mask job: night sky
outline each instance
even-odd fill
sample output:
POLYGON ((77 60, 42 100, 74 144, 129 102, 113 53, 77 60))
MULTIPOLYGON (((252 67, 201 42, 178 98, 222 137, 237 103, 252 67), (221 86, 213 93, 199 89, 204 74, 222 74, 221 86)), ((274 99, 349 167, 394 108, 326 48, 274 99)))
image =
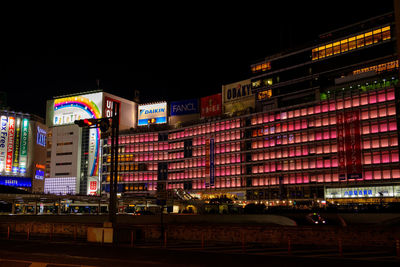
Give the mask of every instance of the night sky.
POLYGON ((221 85, 246 79, 250 76, 250 65, 265 57, 281 51, 312 43, 322 33, 375 16, 391 11, 393 2, 389 0, 379 1, 280 1, 274 4, 262 5, 241 5, 223 7, 194 5, 189 7, 180 5, 164 7, 133 8, 128 9, 121 6, 117 10, 98 12, 93 9, 89 12, 63 14, 53 13, 48 20, 47 17, 38 23, 28 23, 10 32, 10 36, 2 36, 2 49, 0 61, 0 91, 7 92, 9 109, 45 116, 45 102, 54 96, 98 89, 95 80, 100 79, 100 88, 108 92, 131 100, 135 90, 139 90, 141 102, 179 100, 210 95, 221 91, 221 85))

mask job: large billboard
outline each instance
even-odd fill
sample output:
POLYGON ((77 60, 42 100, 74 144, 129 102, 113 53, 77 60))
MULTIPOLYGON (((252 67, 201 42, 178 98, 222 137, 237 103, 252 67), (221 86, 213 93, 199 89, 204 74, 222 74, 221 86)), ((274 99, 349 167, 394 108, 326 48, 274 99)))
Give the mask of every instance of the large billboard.
POLYGON ((138 108, 138 126, 148 125, 149 124, 157 124, 166 123, 167 121, 167 103, 165 102, 159 102, 161 103, 147 104, 139 105, 138 108))
POLYGON ((251 80, 249 79, 225 85, 222 86, 223 101, 224 111, 226 113, 233 113, 243 111, 249 108, 255 109, 255 97, 252 93, 251 88, 251 80))
POLYGON ((201 105, 200 103, 201 111, 201 117, 208 117, 217 116, 221 114, 222 114, 222 96, 220 92, 219 94, 217 94, 201 98, 201 105))
POLYGON ((173 116, 186 115, 199 113, 199 110, 198 99, 191 99, 187 100, 171 102, 170 107, 170 115, 173 116))
MULTIPOLYGON (((73 96, 55 99, 54 102, 54 108, 53 125, 56 126, 71 124, 76 120, 91 118, 97 119, 102 117, 102 108, 103 94, 101 91, 100 93, 96 93, 73 96)), ((99 150, 100 130, 96 128, 88 130, 90 138, 89 143, 88 166, 88 176, 98 176, 99 162, 99 150)))
POLYGON ((90 118, 101 118, 102 104, 102 93, 92 93, 94 94, 89 94, 59 98, 54 100, 54 108, 53 125, 56 126, 69 124, 73 124, 75 120, 78 120, 90 118))

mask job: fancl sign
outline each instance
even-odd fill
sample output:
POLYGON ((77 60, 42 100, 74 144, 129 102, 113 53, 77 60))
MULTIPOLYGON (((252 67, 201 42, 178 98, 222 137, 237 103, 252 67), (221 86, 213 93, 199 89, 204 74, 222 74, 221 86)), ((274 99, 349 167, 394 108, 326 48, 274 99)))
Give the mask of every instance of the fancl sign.
POLYGON ((198 100, 196 99, 191 99, 189 100, 180 101, 172 102, 170 105, 170 110, 171 116, 185 115, 199 113, 199 109, 198 100))
POLYGON ((138 105, 138 126, 153 124, 166 123, 167 119, 167 103, 165 102, 160 102, 162 103, 138 105))

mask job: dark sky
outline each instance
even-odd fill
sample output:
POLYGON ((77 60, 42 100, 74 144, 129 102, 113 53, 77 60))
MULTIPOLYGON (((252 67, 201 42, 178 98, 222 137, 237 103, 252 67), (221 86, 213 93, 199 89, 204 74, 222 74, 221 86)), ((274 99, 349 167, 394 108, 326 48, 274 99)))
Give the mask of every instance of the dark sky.
POLYGON ((74 10, 60 14, 54 11, 50 17, 41 17, 40 23, 32 20, 2 35, 3 45, 0 61, 0 91, 7 92, 9 109, 45 116, 45 101, 53 96, 97 89, 96 79, 100 79, 100 87, 106 91, 132 100, 134 89, 139 90, 142 102, 165 100, 178 100, 209 95, 220 92, 221 85, 248 78, 250 74, 250 64, 274 53, 299 46, 317 39, 318 35, 339 27, 391 11, 393 0, 367 1, 339 1, 279 1, 279 3, 265 5, 207 6, 196 5, 188 6, 181 5, 160 7, 118 7, 107 12, 107 7, 100 12, 94 10, 78 12, 74 10))

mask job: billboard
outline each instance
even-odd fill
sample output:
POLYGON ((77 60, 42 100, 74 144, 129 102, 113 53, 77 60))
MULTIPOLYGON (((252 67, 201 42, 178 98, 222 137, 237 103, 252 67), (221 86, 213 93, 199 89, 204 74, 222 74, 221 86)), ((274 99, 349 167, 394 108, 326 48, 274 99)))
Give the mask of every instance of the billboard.
POLYGON ((161 103, 147 104, 139 105, 138 108, 138 126, 141 126, 151 124, 155 124, 166 123, 167 121, 167 103, 165 102, 159 102, 161 103))
POLYGON ((9 117, 8 120, 8 136, 7 147, 6 162, 5 171, 7 172, 11 172, 12 168, 13 151, 14 147, 15 133, 15 118, 13 117, 9 117))
POLYGON ((19 159, 20 147, 21 129, 21 120, 20 118, 16 118, 15 123, 15 138, 13 152, 12 173, 18 173, 19 171, 19 159))
POLYGON ((0 140, 0 172, 3 172, 5 168, 6 162, 7 147, 8 133, 8 117, 6 116, 1 116, 1 121, 0 140))
POLYGON ((101 118, 102 102, 102 93, 92 93, 94 94, 89 94, 59 98, 54 100, 54 106, 53 125, 56 126, 69 124, 73 124, 75 120, 78 120, 90 118, 101 118))
POLYGON ((222 114, 222 94, 220 93, 218 94, 217 94, 201 98, 200 103, 201 112, 201 117, 208 117, 217 116, 221 114, 222 114))
MULTIPOLYGON (((54 102, 54 106, 53 125, 58 126, 62 125, 73 124, 75 120, 78 120, 90 118, 97 119, 102 117, 102 103, 103 93, 96 93, 73 96, 55 99, 54 102)), ((88 171, 89 169, 88 176, 97 176, 99 167, 99 150, 100 130, 97 128, 89 130, 89 138, 88 171)))
POLYGON ((0 179, 0 185, 10 186, 17 187, 32 187, 32 182, 30 178, 18 177, 11 177, 1 176, 0 179))
POLYGON ((87 195, 97 195, 98 185, 99 185, 98 180, 93 177, 92 176, 89 180, 88 178, 87 185, 87 195))
POLYGON ((170 115, 173 116, 186 115, 199 113, 198 99, 190 99, 188 100, 187 100, 171 102, 170 107, 170 115))
POLYGON ((29 120, 27 119, 23 119, 22 122, 21 134, 20 149, 19 169, 20 173, 26 173, 27 160, 28 150, 28 145, 29 125, 29 120))
POLYGON ((249 79, 247 80, 246 80, 222 86, 223 95, 223 99, 224 103, 239 100, 237 101, 242 100, 246 98, 252 97, 253 98, 254 97, 251 90, 251 80, 249 79))
POLYGON ((119 110, 117 112, 119 119, 120 117, 120 112, 119 112, 121 109, 121 102, 110 97, 106 96, 105 97, 104 113, 104 117, 109 118, 113 117, 112 116, 113 107, 113 103, 119 103, 119 110))

